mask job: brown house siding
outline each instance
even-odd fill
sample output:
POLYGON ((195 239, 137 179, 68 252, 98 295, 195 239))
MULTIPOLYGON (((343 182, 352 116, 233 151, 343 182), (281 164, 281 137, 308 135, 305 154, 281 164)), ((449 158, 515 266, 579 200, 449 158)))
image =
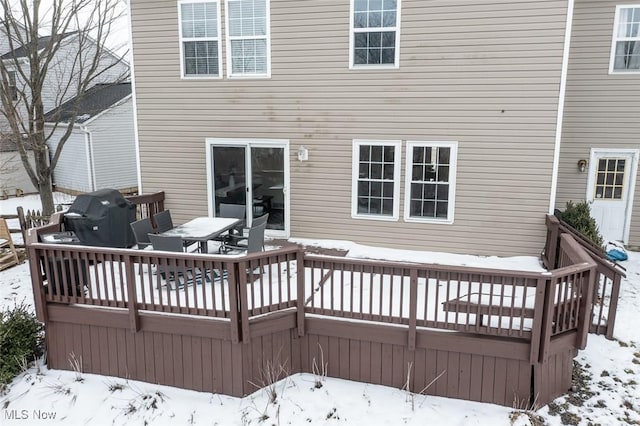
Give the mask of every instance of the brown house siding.
MULTIPOLYGON (((557 199, 557 208, 563 208, 568 200, 580 201, 586 198, 588 173, 579 173, 576 162, 580 159, 589 159, 591 148, 611 148, 640 149, 640 74, 609 74, 609 66, 614 19, 616 5, 628 3, 607 0, 587 1, 576 1, 574 16, 568 72, 557 199)), ((640 183, 640 176, 636 181, 636 194, 633 204, 629 242, 632 246, 640 246, 640 198, 637 194, 640 183)))
POLYGON ((208 213, 205 138, 289 139, 291 147, 291 237, 339 239, 384 246, 485 254, 538 254, 544 242, 544 215, 548 210, 566 10, 566 1, 402 1, 400 69, 379 71, 348 70, 349 1, 271 1, 271 79, 232 80, 228 79, 181 80, 176 1, 133 0, 131 4, 142 183, 144 192, 166 190, 167 204, 179 221, 208 213), (405 157, 403 143, 400 220, 393 222, 351 219, 351 152, 353 139, 458 141, 458 168, 454 224, 405 223, 403 219, 405 157), (309 162, 299 162, 294 154, 302 143, 309 149, 309 162))

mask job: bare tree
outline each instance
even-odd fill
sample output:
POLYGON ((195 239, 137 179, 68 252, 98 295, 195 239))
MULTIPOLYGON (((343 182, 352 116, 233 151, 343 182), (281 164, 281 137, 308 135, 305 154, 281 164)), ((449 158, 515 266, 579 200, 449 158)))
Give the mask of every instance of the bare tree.
POLYGON ((42 202, 43 214, 48 215, 53 213, 52 175, 65 144, 71 134, 77 119, 79 105, 86 90, 99 83, 116 83, 128 78, 128 66, 122 66, 125 53, 117 55, 106 46, 116 21, 125 13, 120 0, 0 0, 0 34, 7 37, 9 53, 5 53, 0 61, 0 107, 5 129, 0 130, 0 136, 9 139, 16 145, 24 167, 31 181, 38 191, 42 202), (46 113, 62 105, 73 98, 71 108, 65 104, 67 113, 62 127, 55 117, 46 117, 46 113), (64 129, 54 152, 48 153, 47 144, 58 128, 64 129), (29 162, 28 150, 33 150, 33 163, 29 162), (54 124, 45 127, 45 120, 54 124))

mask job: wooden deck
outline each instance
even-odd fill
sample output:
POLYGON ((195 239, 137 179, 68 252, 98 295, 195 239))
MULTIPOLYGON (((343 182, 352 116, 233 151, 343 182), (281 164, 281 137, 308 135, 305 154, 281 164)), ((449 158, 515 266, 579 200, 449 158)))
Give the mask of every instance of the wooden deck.
POLYGON ((573 357, 584 346, 592 320, 597 262, 567 233, 558 236, 558 268, 541 273, 361 260, 310 253, 296 246, 243 257, 172 253, 37 243, 39 234, 60 229, 56 220, 52 224, 32 231, 27 238, 37 317, 45 323, 48 363, 51 368, 70 369, 69 358, 82 359, 82 371, 123 377, 185 388, 240 396, 255 391, 270 365, 282 365, 288 374, 314 371, 314 367, 325 365, 329 376, 402 388, 409 376, 410 388, 423 393, 506 405, 548 402, 570 388, 573 357), (168 285, 156 271, 168 266, 181 271, 198 271, 199 278, 183 287, 168 285))

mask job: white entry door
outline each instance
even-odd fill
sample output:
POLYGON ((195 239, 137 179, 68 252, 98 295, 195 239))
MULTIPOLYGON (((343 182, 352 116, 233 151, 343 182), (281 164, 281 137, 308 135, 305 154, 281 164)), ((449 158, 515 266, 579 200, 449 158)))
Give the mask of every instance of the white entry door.
POLYGON ((605 241, 621 241, 626 243, 628 239, 628 233, 638 160, 638 150, 592 149, 591 156, 589 182, 587 190, 587 199, 591 204, 592 214, 605 241))

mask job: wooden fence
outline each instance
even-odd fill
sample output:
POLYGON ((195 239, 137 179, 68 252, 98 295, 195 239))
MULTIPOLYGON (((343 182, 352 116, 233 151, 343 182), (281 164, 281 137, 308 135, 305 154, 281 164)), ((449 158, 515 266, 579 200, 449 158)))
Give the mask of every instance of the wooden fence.
POLYGON ((560 254, 559 247, 562 235, 569 234, 580 245, 597 265, 596 275, 594 290, 592 297, 593 304, 592 309, 592 318, 589 332, 596 334, 604 334, 606 338, 612 339, 615 325, 616 314, 621 282, 625 276, 625 269, 620 265, 608 260, 604 251, 566 223, 554 215, 547 215, 546 219, 547 231, 547 237, 545 247, 542 255, 543 263, 547 269, 553 269, 562 265, 563 260, 560 254))
POLYGON ((312 372, 315 366, 326 363, 331 376, 401 387, 409 376, 412 389, 422 389, 439 377, 425 393, 512 405, 514 400, 545 403, 569 389, 573 356, 586 344, 596 264, 570 234, 561 234, 558 249, 561 265, 548 274, 475 268, 360 260, 312 255, 297 248, 275 250, 240 257, 44 244, 38 242, 38 234, 60 229, 54 224, 33 230, 28 237, 36 312, 47 328, 48 362, 52 368, 68 369, 69 354, 82 358, 85 371, 240 396, 254 390, 269 363, 283 363, 289 373, 312 372))

